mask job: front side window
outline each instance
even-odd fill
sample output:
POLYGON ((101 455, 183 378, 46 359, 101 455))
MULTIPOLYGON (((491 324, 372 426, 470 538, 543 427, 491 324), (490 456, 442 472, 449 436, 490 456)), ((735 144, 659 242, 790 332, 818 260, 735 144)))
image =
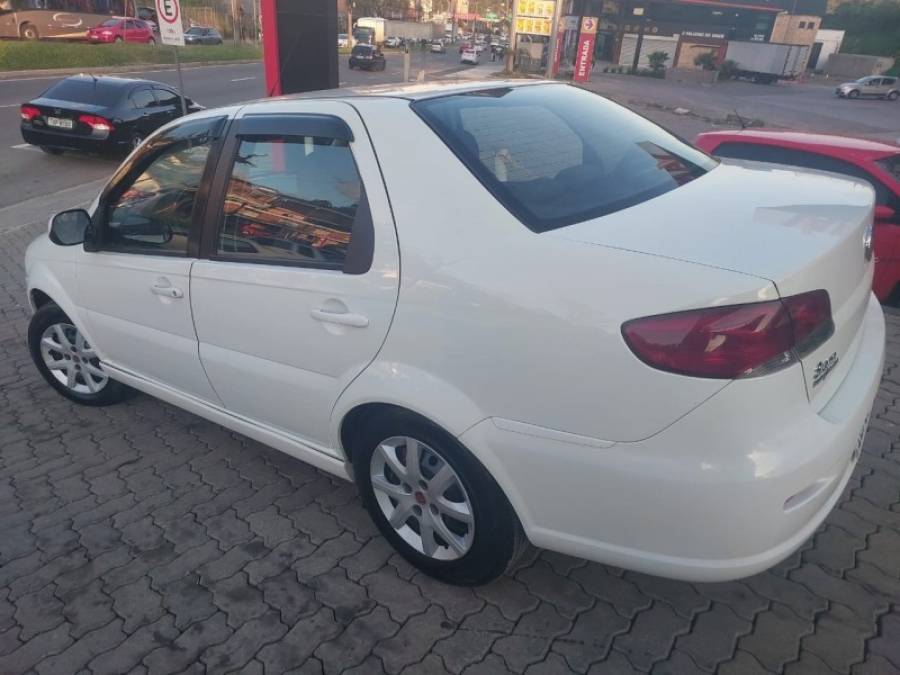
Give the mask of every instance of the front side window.
POLYGON ((159 100, 159 106, 169 106, 180 105, 179 95, 172 91, 167 89, 155 88, 156 94, 159 100))
POLYGON ((221 255, 268 263, 291 263, 340 269, 347 256, 353 225, 362 196, 362 185, 347 141, 313 136, 253 136, 240 140, 225 198, 223 218, 219 234, 217 252, 221 255))
POLYGON ((108 204, 104 241, 106 247, 146 253, 186 254, 195 201, 202 179, 209 150, 208 143, 178 142, 163 151, 118 197, 108 204))
POLYGON ((413 104, 413 108, 505 207, 530 229, 541 232, 601 216, 644 202, 693 180, 715 166, 715 161, 648 121, 599 96, 576 87, 564 85, 543 85, 481 90, 422 100, 413 104))

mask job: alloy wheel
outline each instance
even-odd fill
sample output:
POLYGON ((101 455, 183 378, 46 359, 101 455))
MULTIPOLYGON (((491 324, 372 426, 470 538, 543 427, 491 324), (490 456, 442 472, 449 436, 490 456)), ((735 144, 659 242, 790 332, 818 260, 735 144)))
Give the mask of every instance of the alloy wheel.
POLYGON ((464 556, 473 545, 475 521, 472 503, 459 476, 450 464, 434 449, 418 440, 407 436, 394 436, 378 444, 370 460, 370 480, 378 506, 390 525, 404 541, 421 554, 437 560, 455 560, 464 556))
POLYGON ((108 378, 99 363, 99 358, 74 325, 67 323, 51 324, 43 333, 40 342, 40 350, 44 363, 54 378, 71 391, 81 394, 97 394, 108 384, 108 378))

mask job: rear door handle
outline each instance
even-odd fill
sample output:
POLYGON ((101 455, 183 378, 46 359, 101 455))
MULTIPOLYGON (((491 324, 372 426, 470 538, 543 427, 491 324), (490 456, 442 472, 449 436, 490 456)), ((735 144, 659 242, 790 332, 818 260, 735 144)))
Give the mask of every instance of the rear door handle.
POLYGON ((154 294, 175 299, 179 299, 183 297, 183 291, 176 287, 170 285, 154 284, 151 288, 151 290, 154 294))
POLYGON ((366 316, 359 314, 347 312, 335 312, 322 309, 313 309, 310 316, 319 321, 360 328, 364 328, 369 325, 369 321, 366 316))

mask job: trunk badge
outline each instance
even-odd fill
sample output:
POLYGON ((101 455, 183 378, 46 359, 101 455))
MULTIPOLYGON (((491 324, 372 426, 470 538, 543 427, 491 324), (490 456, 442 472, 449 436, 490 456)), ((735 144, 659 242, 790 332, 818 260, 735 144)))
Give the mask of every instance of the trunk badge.
POLYGON ((813 387, 819 385, 837 365, 839 361, 838 355, 834 352, 826 359, 818 362, 815 368, 813 378, 813 387))

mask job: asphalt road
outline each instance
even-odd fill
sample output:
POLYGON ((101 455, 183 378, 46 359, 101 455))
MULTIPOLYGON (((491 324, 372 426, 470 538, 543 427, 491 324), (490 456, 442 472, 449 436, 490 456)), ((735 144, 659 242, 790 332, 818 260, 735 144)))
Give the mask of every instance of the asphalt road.
MULTIPOLYGON (((32 198, 47 195, 109 175, 118 163, 118 159, 67 153, 61 156, 48 156, 36 148, 23 144, 19 129, 19 105, 37 96, 60 77, 41 77, 0 81, 0 208, 32 198)), ((262 63, 204 67, 188 67, 183 70, 184 86, 188 96, 205 106, 211 107, 260 98, 266 94, 262 63)), ((346 57, 341 57, 339 74, 341 86, 402 81, 402 56, 390 55, 384 72, 349 71, 346 57)), ((444 54, 412 53, 411 58, 411 73, 414 77, 422 69, 430 77, 444 76, 467 70, 467 66, 460 66, 455 53, 444 54)), ((151 79, 177 86, 177 71, 166 69, 126 73, 130 77, 151 79)))

